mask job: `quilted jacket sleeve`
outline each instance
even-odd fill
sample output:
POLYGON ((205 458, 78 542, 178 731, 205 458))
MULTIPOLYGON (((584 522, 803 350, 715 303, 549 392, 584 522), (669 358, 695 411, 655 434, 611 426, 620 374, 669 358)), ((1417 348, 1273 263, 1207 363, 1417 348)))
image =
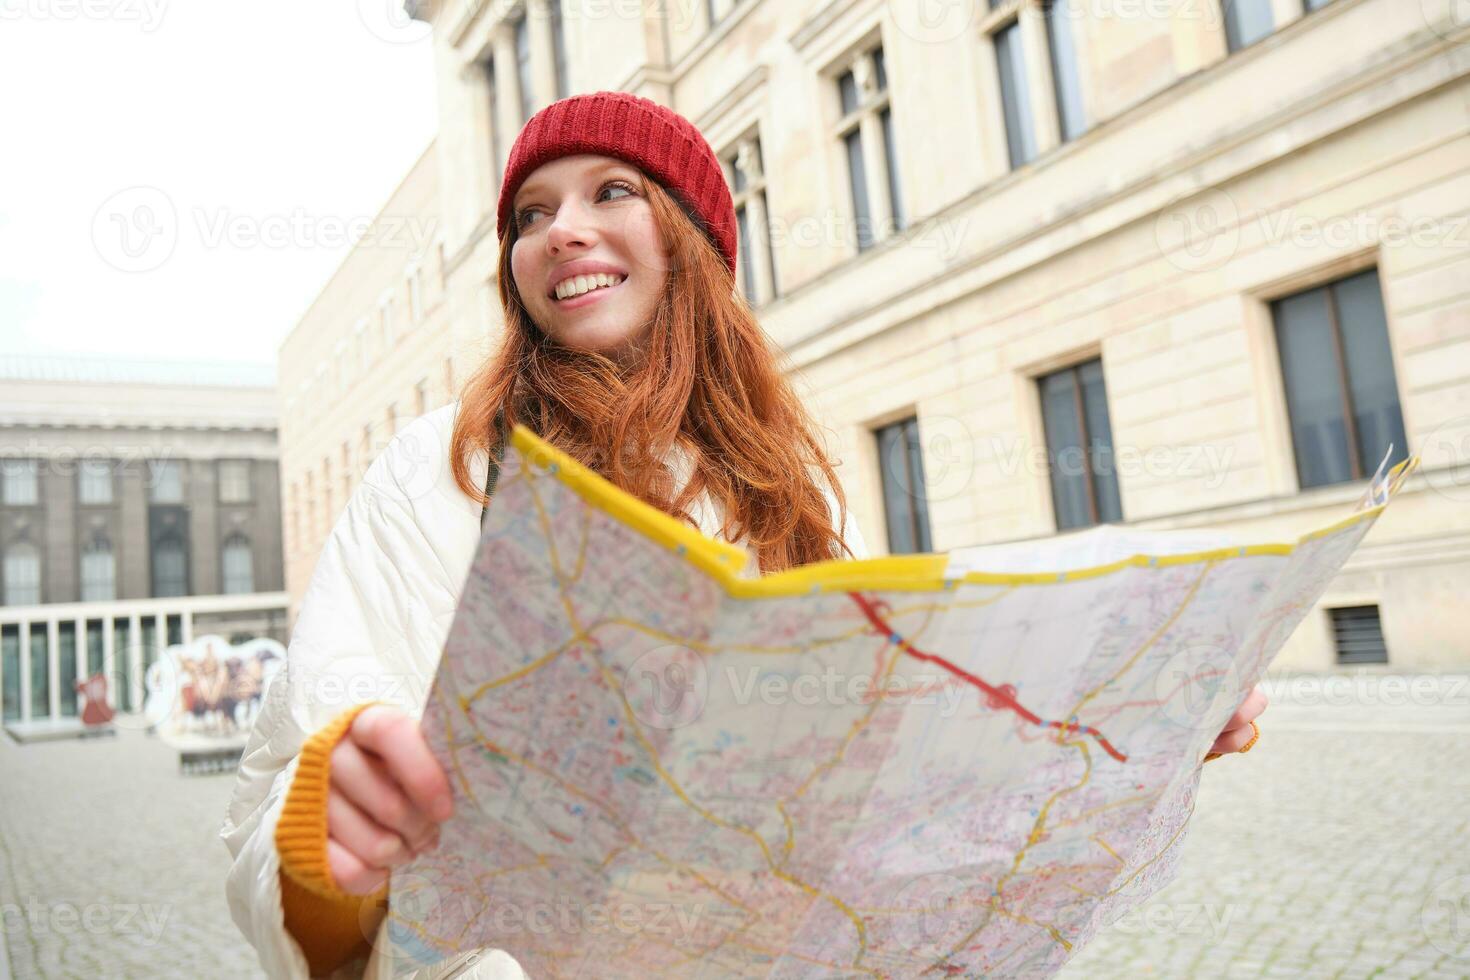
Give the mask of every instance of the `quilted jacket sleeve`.
POLYGON ((306 740, 353 706, 374 700, 394 704, 416 717, 421 713, 462 583, 455 580, 423 531, 443 490, 413 468, 433 465, 440 440, 432 425, 422 418, 403 430, 369 469, 324 543, 303 600, 288 649, 287 664, 264 693, 262 709, 248 738, 221 834, 233 858, 226 880, 226 898, 233 919, 257 952, 264 970, 272 977, 308 977, 308 965, 302 949, 284 926, 280 861, 275 833, 306 740))

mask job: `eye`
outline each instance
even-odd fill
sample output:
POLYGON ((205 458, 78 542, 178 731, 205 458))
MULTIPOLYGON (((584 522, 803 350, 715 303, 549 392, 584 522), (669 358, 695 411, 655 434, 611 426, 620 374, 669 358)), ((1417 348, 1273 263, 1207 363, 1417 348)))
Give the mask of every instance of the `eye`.
POLYGON ((629 184, 620 180, 614 180, 604 184, 599 193, 599 197, 603 193, 612 190, 622 190, 626 192, 630 195, 636 195, 635 189, 629 184))
MULTIPOLYGON (((601 200, 606 192, 622 190, 630 196, 637 196, 637 189, 630 184, 621 180, 611 180, 602 185, 598 192, 597 199, 601 200)), ((514 213, 514 223, 517 229, 524 229, 530 224, 529 219, 539 211, 535 208, 528 208, 514 213)))

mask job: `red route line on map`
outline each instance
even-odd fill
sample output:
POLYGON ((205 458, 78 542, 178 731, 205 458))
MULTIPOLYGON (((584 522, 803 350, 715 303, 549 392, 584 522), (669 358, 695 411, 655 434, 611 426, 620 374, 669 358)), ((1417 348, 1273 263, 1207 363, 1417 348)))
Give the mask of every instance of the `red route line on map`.
POLYGON ((1120 762, 1127 762, 1127 756, 1115 748, 1101 732, 1090 726, 1043 719, 1018 702, 1013 696, 940 656, 923 652, 914 647, 900 634, 884 621, 875 603, 858 593, 850 591, 849 595, 873 625, 908 655, 937 665, 982 690, 994 706, 1007 708, 1032 725, 1060 730, 1064 733, 1075 732, 1093 737, 1104 751, 1120 762))

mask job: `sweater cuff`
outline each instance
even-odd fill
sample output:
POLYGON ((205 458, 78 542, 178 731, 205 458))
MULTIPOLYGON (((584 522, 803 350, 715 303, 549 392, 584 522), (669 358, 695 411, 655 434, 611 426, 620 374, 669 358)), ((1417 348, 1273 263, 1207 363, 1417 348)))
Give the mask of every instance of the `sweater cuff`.
MULTIPOLYGON (((275 830, 275 842, 283 871, 304 888, 319 897, 339 902, 360 902, 364 897, 343 892, 332 879, 327 852, 328 828, 327 806, 330 784, 330 758, 336 746, 347 733, 358 714, 378 702, 369 702, 347 709, 307 739, 300 751, 300 758, 275 830)), ((386 894, 386 884, 380 893, 386 894)))

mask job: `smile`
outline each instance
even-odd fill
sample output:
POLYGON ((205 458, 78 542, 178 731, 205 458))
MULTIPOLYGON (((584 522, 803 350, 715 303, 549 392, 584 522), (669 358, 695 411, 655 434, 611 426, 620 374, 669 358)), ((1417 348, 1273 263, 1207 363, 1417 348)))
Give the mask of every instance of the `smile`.
POLYGON ((559 305, 566 304, 570 305, 585 297, 596 295, 616 287, 626 280, 625 276, 614 274, 595 273, 587 275, 570 276, 556 286, 552 299, 559 305))

